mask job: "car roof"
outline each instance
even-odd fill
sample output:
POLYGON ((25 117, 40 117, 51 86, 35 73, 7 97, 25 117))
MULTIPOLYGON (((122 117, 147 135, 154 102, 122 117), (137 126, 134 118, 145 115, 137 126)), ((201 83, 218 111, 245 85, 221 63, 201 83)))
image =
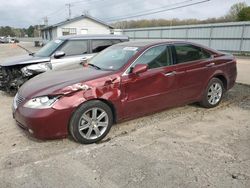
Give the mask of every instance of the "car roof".
POLYGON ((180 42, 187 43, 186 41, 180 41, 164 40, 151 40, 147 41, 132 41, 120 43, 116 44, 116 46, 124 46, 139 47, 145 47, 161 44, 168 44, 176 42, 180 42))
POLYGON ((91 35, 89 34, 86 34, 82 35, 69 35, 60 37, 57 39, 64 40, 69 40, 73 39, 71 40, 78 39, 120 39, 127 40, 129 39, 128 36, 122 35, 113 35, 109 34, 111 35, 106 34, 108 35, 102 34, 91 35))
POLYGON ((217 51, 208 47, 204 46, 200 44, 195 43, 187 41, 179 40, 167 40, 162 39, 164 40, 157 40, 135 41, 131 41, 119 43, 114 45, 115 46, 133 47, 143 48, 147 48, 152 46, 164 44, 177 44, 179 43, 184 44, 188 44, 197 46, 208 50, 213 52, 218 53, 217 51))
POLYGON ((146 49, 154 46, 168 44, 187 44, 196 46, 206 50, 210 52, 210 53, 217 54, 222 54, 219 51, 203 45, 192 42, 180 40, 171 40, 165 39, 159 40, 155 39, 157 40, 152 40, 138 41, 134 41, 124 42, 113 45, 114 46, 132 47, 136 47, 142 49, 146 49))

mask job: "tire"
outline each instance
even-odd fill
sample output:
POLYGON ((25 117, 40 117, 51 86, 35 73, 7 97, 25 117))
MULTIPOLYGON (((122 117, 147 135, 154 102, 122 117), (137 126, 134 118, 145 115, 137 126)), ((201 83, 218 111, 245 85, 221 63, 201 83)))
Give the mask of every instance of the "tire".
POLYGON ((111 108, 106 104, 98 100, 92 100, 94 101, 90 101, 86 102, 79 106, 73 114, 70 121, 69 127, 69 131, 71 135, 74 139, 76 141, 83 144, 90 144, 95 143, 103 139, 108 133, 113 123, 113 116, 111 108))
POLYGON ((200 105, 206 108, 214 108, 214 107, 218 106, 221 101, 225 91, 225 89, 223 85, 223 83, 220 79, 216 78, 212 78, 209 82, 205 91, 203 95, 202 102, 201 100, 200 105))

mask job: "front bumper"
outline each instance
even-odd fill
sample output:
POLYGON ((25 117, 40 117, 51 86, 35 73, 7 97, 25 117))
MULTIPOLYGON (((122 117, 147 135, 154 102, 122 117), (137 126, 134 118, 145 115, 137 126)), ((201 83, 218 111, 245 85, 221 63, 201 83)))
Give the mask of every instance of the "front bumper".
POLYGON ((26 108, 22 106, 20 106, 15 110, 13 106, 13 116, 16 121, 18 125, 24 129, 28 130, 31 135, 36 138, 44 140, 45 139, 52 139, 63 138, 67 137, 68 133, 68 125, 73 109, 69 108, 67 109, 57 110, 52 108, 48 109, 34 109, 26 108))

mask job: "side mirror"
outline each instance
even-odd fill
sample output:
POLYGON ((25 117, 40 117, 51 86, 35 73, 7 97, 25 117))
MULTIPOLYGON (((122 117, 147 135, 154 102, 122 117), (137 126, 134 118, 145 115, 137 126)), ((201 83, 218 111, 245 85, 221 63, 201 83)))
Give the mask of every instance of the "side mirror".
POLYGON ((88 63, 88 59, 87 58, 84 58, 80 59, 80 64, 83 65, 87 64, 88 63))
POLYGON ((65 56, 65 52, 61 51, 56 51, 54 54, 54 58, 56 58, 57 59, 62 57, 65 56))
POLYGON ((211 57, 213 59, 221 56, 219 55, 221 54, 212 54, 211 57))
POLYGON ((135 66, 132 71, 132 73, 137 74, 139 74, 147 71, 148 69, 148 65, 146 64, 139 64, 135 65, 135 66))

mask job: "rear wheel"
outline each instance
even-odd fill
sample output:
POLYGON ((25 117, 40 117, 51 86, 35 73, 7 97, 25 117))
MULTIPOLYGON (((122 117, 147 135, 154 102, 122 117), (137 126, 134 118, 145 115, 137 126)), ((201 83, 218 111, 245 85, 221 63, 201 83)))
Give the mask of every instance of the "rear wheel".
POLYGON ((209 82, 204 94, 203 97, 202 101, 200 102, 201 106, 208 108, 212 108, 217 106, 220 103, 224 93, 224 88, 223 84, 221 80, 217 78, 212 78, 209 82))
POLYGON ((74 139, 78 142, 85 144, 89 144, 97 142, 103 139, 108 133, 113 123, 113 117, 112 112, 109 106, 101 101, 96 100, 94 101, 90 101, 83 104, 78 108, 72 116, 70 123, 69 128, 70 133, 74 139))

